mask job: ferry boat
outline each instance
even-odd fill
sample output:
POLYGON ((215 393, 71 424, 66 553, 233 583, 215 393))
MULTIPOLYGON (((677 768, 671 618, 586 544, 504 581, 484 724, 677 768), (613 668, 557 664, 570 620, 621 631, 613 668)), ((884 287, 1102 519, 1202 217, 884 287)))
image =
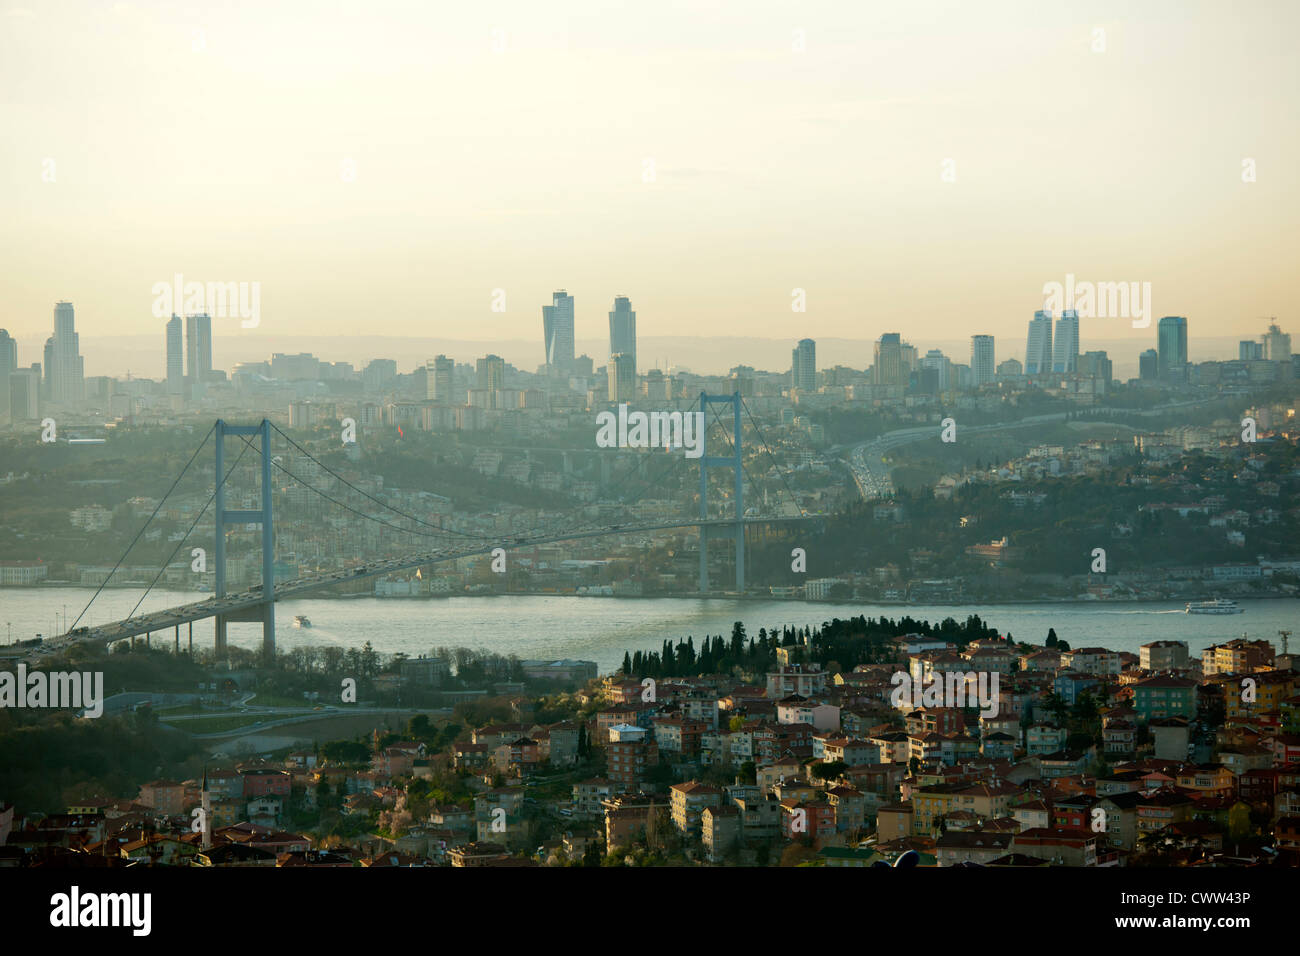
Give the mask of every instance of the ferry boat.
POLYGON ((1223 599, 1215 599, 1215 600, 1187 603, 1185 610, 1187 614, 1214 614, 1218 615, 1242 613, 1244 609, 1238 606, 1234 601, 1223 599))
POLYGON ((299 628, 309 628, 313 626, 309 618, 304 615, 296 615, 293 620, 293 626, 299 628))

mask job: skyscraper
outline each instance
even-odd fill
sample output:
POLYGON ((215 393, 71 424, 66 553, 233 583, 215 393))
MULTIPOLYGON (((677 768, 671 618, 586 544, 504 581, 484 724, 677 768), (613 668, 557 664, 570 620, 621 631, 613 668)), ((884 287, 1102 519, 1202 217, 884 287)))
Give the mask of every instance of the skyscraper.
POLYGON ((1109 392, 1111 382, 1113 378, 1112 363, 1106 351, 1102 350, 1085 352, 1080 361, 1080 372, 1086 377, 1094 381, 1094 394, 1104 394, 1109 392))
POLYGON ((490 354, 476 361, 477 388, 495 391, 505 388, 505 378, 506 364, 503 358, 494 354, 490 354))
POLYGON ((52 368, 54 364, 54 354, 55 350, 54 337, 50 336, 45 342, 43 352, 43 371, 39 386, 41 403, 49 403, 52 399, 52 368))
POLYGON ((564 289, 553 293, 553 305, 543 307, 545 353, 547 366, 567 373, 572 367, 574 359, 574 299, 564 289))
POLYGON ((397 378, 397 365, 395 360, 389 359, 372 359, 362 373, 363 389, 369 393, 379 393, 393 384, 397 378))
POLYGON ((1078 371, 1079 341, 1079 320, 1076 310, 1064 310, 1056 324, 1051 372, 1071 374, 1078 371))
POLYGON ((1264 355, 1264 343, 1247 340, 1241 340, 1239 343, 1239 361, 1253 361, 1263 359, 1264 355))
POLYGON ((182 327, 182 320, 174 313, 166 325, 166 371, 167 391, 171 394, 184 394, 184 353, 182 327))
POLYGON ((205 383, 212 368, 212 346, 211 317, 205 313, 186 315, 186 326, 187 366, 185 380, 192 385, 205 383))
POLYGON ((1158 371, 1160 379, 1172 374, 1176 376, 1181 375, 1187 364, 1188 358, 1188 329, 1186 317, 1178 316, 1167 316, 1160 319, 1158 325, 1158 371))
POLYGON ((34 420, 40 417, 41 368, 38 363, 27 369, 18 369, 9 373, 9 416, 11 422, 15 422, 34 420))
POLYGON ((1154 349, 1148 349, 1139 354, 1139 378, 1144 381, 1155 381, 1159 376, 1158 352, 1154 349))
POLYGON ((994 380, 996 367, 995 356, 995 344, 994 335, 978 334, 971 337, 971 365, 973 380, 976 387, 994 380))
POLYGON ((0 375, 5 375, 17 369, 17 343, 5 329, 0 329, 0 375))
POLYGON ((883 333, 874 345, 874 360, 872 372, 873 383, 879 385, 906 386, 908 377, 903 361, 903 349, 900 333, 883 333))
POLYGON ((1270 324, 1268 331, 1262 338, 1263 358, 1272 361, 1291 361, 1291 336, 1287 333, 1283 333, 1275 322, 1270 324))
POLYGON ((47 375, 50 385, 50 399, 57 404, 78 405, 84 401, 84 370, 83 359, 79 352, 79 338, 75 330, 74 308, 70 302, 58 302, 55 307, 54 318, 54 335, 47 345, 47 375))
MULTIPOLYGON (((505 388, 506 363, 504 359, 494 354, 490 354, 476 361, 476 392, 484 393, 483 397, 484 407, 495 409, 499 407, 500 392, 505 388)), ((477 404, 480 400, 475 398, 471 392, 471 404, 477 404)))
POLYGON ((931 349, 920 361, 921 370, 933 371, 935 378, 935 386, 940 392, 950 390, 952 385, 951 362, 939 349, 931 349))
POLYGON ((608 397, 611 402, 633 402, 636 397, 637 385, 635 368, 633 356, 625 353, 614 353, 610 358, 607 369, 608 381, 608 397))
POLYGON ((17 371, 17 343, 5 329, 0 329, 0 424, 7 424, 11 421, 10 374, 17 371))
POLYGON ((441 354, 426 363, 426 390, 427 398, 445 405, 457 405, 463 403, 453 400, 453 384, 454 362, 446 356, 441 354))
POLYGON ((611 356, 620 353, 630 356, 634 371, 636 367, 636 313, 631 310, 629 297, 620 296, 615 298, 613 311, 609 312, 610 350, 611 356))
POLYGON ((1050 310, 1035 311, 1033 319, 1029 322, 1025 368, 1025 375, 1036 375, 1051 372, 1053 355, 1052 340, 1052 314, 1050 310))
POLYGON ((792 388, 802 391, 813 392, 816 388, 816 352, 815 341, 810 339, 802 339, 792 353, 792 363, 791 382, 792 388))

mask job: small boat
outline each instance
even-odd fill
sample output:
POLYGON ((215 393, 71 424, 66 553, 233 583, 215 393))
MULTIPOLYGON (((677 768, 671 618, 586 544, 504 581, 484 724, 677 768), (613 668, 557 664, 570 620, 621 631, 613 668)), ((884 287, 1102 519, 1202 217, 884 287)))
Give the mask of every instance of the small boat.
POLYGON ((1185 612, 1189 614, 1213 614, 1217 615, 1243 613, 1244 609, 1238 606, 1234 601, 1223 599, 1217 599, 1209 601, 1191 602, 1186 605, 1185 612))
POLYGON ((293 626, 299 628, 309 628, 313 626, 309 618, 304 615, 296 615, 293 619, 293 626))

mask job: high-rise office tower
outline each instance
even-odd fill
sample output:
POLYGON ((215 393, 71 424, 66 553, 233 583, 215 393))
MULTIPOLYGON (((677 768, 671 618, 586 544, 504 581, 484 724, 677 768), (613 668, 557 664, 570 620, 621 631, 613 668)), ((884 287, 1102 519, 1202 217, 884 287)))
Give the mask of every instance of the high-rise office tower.
POLYGON ((1051 371, 1053 355, 1052 330, 1052 314, 1050 310, 1035 311, 1033 319, 1029 322, 1025 368, 1025 374, 1030 375, 1044 374, 1051 371))
POLYGON ((1139 354, 1139 378, 1144 381, 1153 381, 1159 377, 1159 371, 1158 352, 1154 349, 1148 349, 1139 354))
POLYGON ((17 370, 17 343, 5 329, 0 329, 0 376, 17 370))
POLYGON ((553 293, 553 305, 543 307, 544 338, 546 354, 546 365, 566 373, 572 368, 574 360, 574 298, 563 289, 553 293))
POLYGON ((492 353, 476 361, 476 381, 477 389, 485 393, 486 407, 494 409, 499 407, 499 399, 501 390, 505 388, 505 376, 506 364, 503 358, 492 353))
POLYGON ((167 391, 171 394, 184 394, 184 355, 182 321, 178 315, 173 314, 166 325, 166 373, 167 391))
POLYGON ((1270 361, 1291 361, 1291 338, 1290 334, 1282 332, 1276 323, 1271 323, 1268 331, 1262 338, 1263 358, 1270 361))
POLYGON ((506 364, 503 358, 492 353, 476 361, 477 388, 495 391, 505 388, 505 380, 506 364))
POLYGON ((1264 355, 1264 343, 1247 340, 1241 340, 1239 343, 1239 361, 1254 361, 1263 359, 1264 355))
POLYGON ((913 346, 905 341, 900 341, 900 358, 904 381, 906 381, 910 372, 914 371, 918 366, 919 357, 917 349, 913 346))
POLYGON ((84 400, 84 365, 79 350, 79 339, 76 332, 73 305, 68 302, 58 302, 55 307, 54 318, 54 335, 47 345, 47 374, 50 384, 50 400, 58 404, 79 406, 84 400))
POLYGON ((397 379, 397 365, 395 360, 389 359, 372 359, 362 373, 363 390, 368 393, 379 393, 393 384, 397 379))
POLYGON ((931 349, 920 361, 921 370, 934 371, 935 385, 938 391, 949 391, 952 386, 952 372, 950 360, 939 349, 931 349))
POLYGON ((464 403, 455 401, 453 395, 453 385, 454 363, 449 357, 440 354, 426 363, 426 393, 428 399, 446 405, 458 405, 464 403))
POLYGON ((614 353, 610 358, 607 369, 608 381, 608 396, 610 402, 632 402, 636 399, 637 385, 634 357, 625 353, 614 353))
POLYGON ((629 297, 620 296, 615 298, 613 311, 609 312, 610 350, 611 355, 620 353, 631 356, 634 370, 636 366, 636 313, 631 309, 629 297))
POLYGON ((212 343, 211 320, 209 315, 204 313, 186 315, 186 335, 187 357, 186 382, 192 385, 205 383, 212 368, 212 343))
POLYGON ((1057 321, 1055 331, 1052 364, 1052 372, 1070 374, 1078 371, 1079 342, 1079 320, 1076 310, 1064 310, 1057 321))
POLYGON ((1158 325, 1158 365, 1159 377, 1163 378, 1170 374, 1179 375, 1186 366, 1188 359, 1188 327, 1186 318, 1179 316, 1167 316, 1160 319, 1158 325))
POLYGON ((996 368, 995 355, 995 341, 992 335, 979 334, 971 337, 971 365, 973 380, 976 387, 994 380, 996 368))
POLYGON ((52 401, 53 391, 52 381, 55 349, 54 337, 50 336, 45 343, 43 351, 43 372, 40 382, 40 397, 43 404, 52 401))
POLYGON ((0 424, 7 424, 11 422, 10 375, 17 371, 17 343, 5 329, 0 329, 0 424))
POLYGON ((41 368, 38 363, 27 369, 17 369, 9 374, 9 411, 10 421, 14 423, 38 419, 40 415, 41 368))
POLYGON ((1111 382, 1113 378, 1112 363, 1106 351, 1102 350, 1085 352, 1080 359, 1079 370, 1084 376, 1094 381, 1094 394, 1102 394, 1109 392, 1111 382))
POLYGON ((816 390, 816 350, 815 341, 810 339, 802 339, 792 351, 792 359, 791 386, 796 390, 811 392, 816 390))
POLYGON ((903 349, 900 333, 883 333, 874 345, 873 383, 879 385, 906 386, 908 379, 908 369, 904 368, 903 349))

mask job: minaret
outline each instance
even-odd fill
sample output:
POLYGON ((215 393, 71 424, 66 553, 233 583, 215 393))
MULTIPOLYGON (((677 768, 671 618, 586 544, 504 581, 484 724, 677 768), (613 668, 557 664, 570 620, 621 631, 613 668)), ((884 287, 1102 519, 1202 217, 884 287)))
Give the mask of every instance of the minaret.
POLYGON ((201 794, 202 818, 202 852, 208 852, 212 846, 211 834, 212 834, 211 804, 207 771, 205 765, 203 776, 201 794))

